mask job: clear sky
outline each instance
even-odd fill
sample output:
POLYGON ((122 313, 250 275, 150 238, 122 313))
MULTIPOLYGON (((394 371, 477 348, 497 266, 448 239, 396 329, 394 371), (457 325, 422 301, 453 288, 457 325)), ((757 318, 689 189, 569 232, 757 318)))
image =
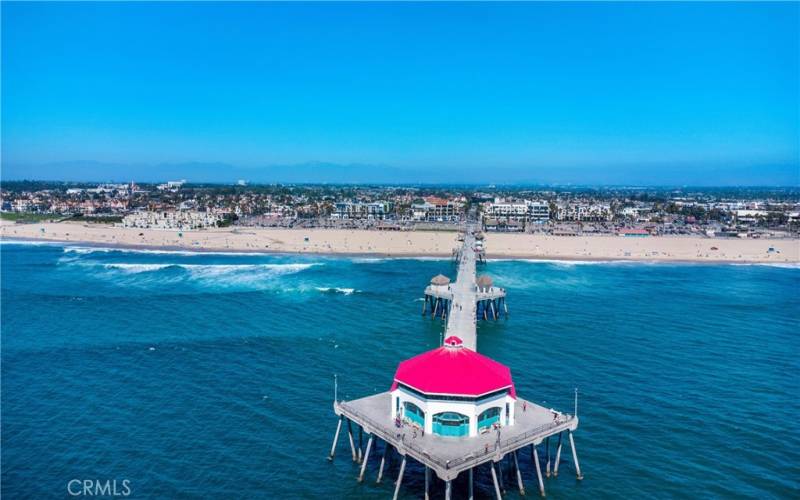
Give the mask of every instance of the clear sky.
POLYGON ((176 175, 199 181, 232 181, 240 177, 254 181, 509 182, 648 184, 799 184, 800 4, 728 3, 397 3, 2 3, 2 173, 4 179, 31 178, 150 180, 176 175))

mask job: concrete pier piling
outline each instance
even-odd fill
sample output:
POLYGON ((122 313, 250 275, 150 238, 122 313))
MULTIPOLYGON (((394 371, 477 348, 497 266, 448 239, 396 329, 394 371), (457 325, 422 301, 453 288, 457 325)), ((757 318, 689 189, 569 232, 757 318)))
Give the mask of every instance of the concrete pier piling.
POLYGON ((348 435, 351 449, 352 453, 352 460, 357 463, 358 460, 358 456, 355 448, 355 444, 353 434, 351 420, 348 419, 347 423, 348 429, 348 435))
POLYGON ((396 500, 398 497, 403 478, 405 470, 406 464, 406 456, 403 456, 398 474, 398 477, 395 484, 395 488, 393 498, 393 500, 396 500))
POLYGON ((554 467, 553 472, 553 476, 556 477, 558 476, 558 472, 561 454, 562 446, 562 433, 559 431, 558 436, 557 448, 554 467))
POLYGON ((520 495, 524 496, 525 492, 524 485, 518 460, 517 452, 516 449, 513 453, 513 457, 516 474, 517 481, 520 495))
POLYGON ((494 488, 497 500, 501 500, 502 499, 502 495, 500 489, 500 487, 498 481, 498 477, 496 472, 494 463, 491 463, 490 465, 494 488))
POLYGON ((582 480, 583 478, 578 460, 577 453, 572 432, 570 430, 569 435, 569 439, 572 452, 573 460, 574 465, 576 470, 576 476, 578 480, 582 480))
POLYGON ((384 442, 384 445, 378 473, 376 481, 376 484, 380 484, 381 480, 382 480, 387 453, 390 447, 388 443, 384 442))
POLYGON ((534 461, 537 477, 540 494, 543 498, 545 495, 545 491, 544 486, 540 464, 538 452, 534 443, 533 448, 534 461))
POLYGON ((363 482, 364 476, 366 469, 370 452, 372 447, 374 435, 370 435, 364 455, 364 458, 362 462, 361 467, 360 473, 358 478, 358 482, 363 482))
POLYGON ((545 477, 549 478, 550 476, 551 465, 550 450, 550 437, 547 437, 545 440, 546 459, 545 472, 545 477))

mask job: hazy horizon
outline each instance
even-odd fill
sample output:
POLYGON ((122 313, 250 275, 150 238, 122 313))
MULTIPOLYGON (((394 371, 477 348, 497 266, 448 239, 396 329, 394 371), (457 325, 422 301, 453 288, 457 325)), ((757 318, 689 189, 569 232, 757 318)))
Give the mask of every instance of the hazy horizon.
POLYGON ((588 170, 577 168, 549 169, 545 167, 538 171, 487 166, 480 170, 468 169, 461 173, 457 168, 401 168, 383 165, 378 168, 368 165, 344 165, 319 162, 309 162, 293 165, 275 165, 260 167, 238 167, 230 164, 193 162, 173 164, 164 163, 151 165, 133 164, 107 164, 99 162, 77 161, 38 165, 34 168, 12 168, 10 175, 7 168, 0 169, 0 181, 125 182, 155 183, 184 179, 191 183, 231 184, 241 180, 254 184, 287 183, 312 184, 394 184, 527 185, 566 185, 611 186, 632 185, 650 187, 669 186, 724 187, 800 187, 797 168, 791 165, 775 165, 759 169, 758 180, 754 182, 751 167, 718 167, 724 174, 709 177, 708 170, 697 171, 693 166, 679 166, 664 172, 641 174, 641 169, 636 166, 616 167, 611 174, 604 170, 588 170))

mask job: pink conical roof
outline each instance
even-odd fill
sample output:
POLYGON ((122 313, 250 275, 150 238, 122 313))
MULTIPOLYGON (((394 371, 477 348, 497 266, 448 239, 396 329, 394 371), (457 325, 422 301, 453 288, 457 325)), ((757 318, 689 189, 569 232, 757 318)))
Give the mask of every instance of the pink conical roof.
POLYGON ((506 366, 476 352, 462 346, 459 337, 448 337, 443 346, 421 354, 400 363, 395 374, 392 390, 400 383, 426 394, 466 396, 479 396, 507 388, 512 397, 516 397, 510 369, 506 366))

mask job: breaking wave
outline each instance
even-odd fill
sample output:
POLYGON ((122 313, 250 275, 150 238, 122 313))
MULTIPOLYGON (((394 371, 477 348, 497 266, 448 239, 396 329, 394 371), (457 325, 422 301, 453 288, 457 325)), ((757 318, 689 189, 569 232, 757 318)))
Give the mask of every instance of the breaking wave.
POLYGON ((325 293, 334 293, 339 294, 350 295, 358 291, 353 288, 329 287, 314 287, 319 291, 325 293))
POLYGON ((118 247, 71 246, 65 246, 62 250, 66 253, 82 254, 103 253, 115 252, 120 253, 142 254, 165 255, 192 256, 211 256, 262 257, 275 254, 274 253, 260 252, 239 252, 187 250, 145 249, 118 247))

